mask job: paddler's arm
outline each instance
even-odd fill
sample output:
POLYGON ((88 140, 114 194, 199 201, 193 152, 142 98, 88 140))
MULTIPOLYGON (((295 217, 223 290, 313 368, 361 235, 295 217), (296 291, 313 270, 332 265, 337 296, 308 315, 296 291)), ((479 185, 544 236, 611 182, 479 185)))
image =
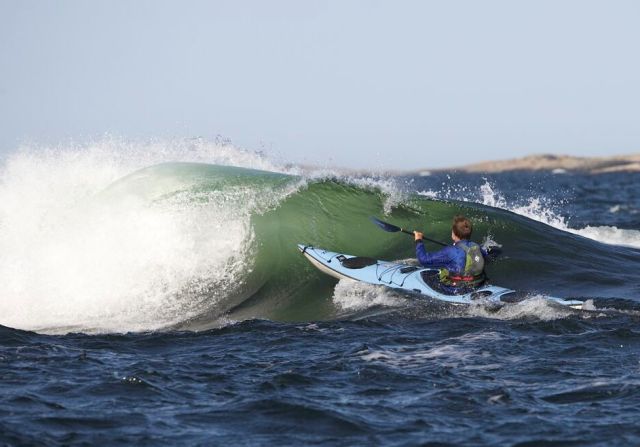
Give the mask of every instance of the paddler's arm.
POLYGON ((416 256, 421 265, 425 267, 443 267, 447 265, 451 262, 452 256, 451 251, 453 247, 452 246, 448 246, 436 252, 432 253, 427 252, 424 246, 423 239, 422 241, 423 233, 415 231, 414 233, 416 246, 416 256))

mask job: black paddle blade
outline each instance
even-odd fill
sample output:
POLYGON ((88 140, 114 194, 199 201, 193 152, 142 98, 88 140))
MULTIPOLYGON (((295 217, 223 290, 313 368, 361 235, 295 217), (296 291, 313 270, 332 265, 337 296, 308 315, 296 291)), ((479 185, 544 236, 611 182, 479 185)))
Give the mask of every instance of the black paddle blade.
POLYGON ((385 231, 390 232, 397 232, 401 231, 401 228, 383 221, 375 217, 371 216, 370 219, 373 223, 377 225, 385 231))

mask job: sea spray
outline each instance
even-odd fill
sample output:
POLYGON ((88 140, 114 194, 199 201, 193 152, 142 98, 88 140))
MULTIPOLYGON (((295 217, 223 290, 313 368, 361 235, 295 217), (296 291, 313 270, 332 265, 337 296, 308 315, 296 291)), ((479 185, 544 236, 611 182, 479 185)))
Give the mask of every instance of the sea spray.
POLYGON ((270 192, 244 184, 224 191, 202 187, 217 173, 191 165, 156 165, 170 160, 223 162, 278 170, 259 156, 226 145, 184 142, 166 146, 158 142, 134 146, 130 143, 109 140, 82 147, 46 149, 24 149, 8 158, 1 175, 0 194, 0 324, 19 328, 52 331, 122 331, 159 329, 187 320, 232 294, 238 271, 250 269, 245 251, 253 238, 249 218, 255 208, 277 200, 272 196, 286 195, 288 191, 270 192))
POLYGON ((640 248, 640 231, 631 229, 623 229, 612 226, 592 226, 588 225, 582 228, 574 228, 569 225, 568 219, 562 216, 558 211, 554 210, 554 206, 548 199, 537 197, 522 198, 516 202, 509 201, 494 188, 496 187, 486 180, 477 190, 469 186, 461 187, 444 186, 439 190, 432 189, 419 191, 418 194, 432 199, 459 200, 480 203, 492 207, 507 210, 558 229, 608 244, 640 248))

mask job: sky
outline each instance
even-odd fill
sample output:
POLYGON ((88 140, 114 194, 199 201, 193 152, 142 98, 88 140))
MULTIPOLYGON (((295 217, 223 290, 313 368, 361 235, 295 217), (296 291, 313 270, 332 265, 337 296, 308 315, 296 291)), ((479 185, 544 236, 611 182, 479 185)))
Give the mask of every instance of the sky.
POLYGON ((178 138, 223 136, 242 148, 266 151, 290 162, 359 168, 390 169, 434 168, 541 153, 584 155, 610 155, 640 152, 640 2, 616 0, 454 1, 299 0, 123 1, 68 1, 0 0, 0 151, 11 152, 27 141, 50 145, 61 141, 91 139, 107 134, 130 139, 178 138))

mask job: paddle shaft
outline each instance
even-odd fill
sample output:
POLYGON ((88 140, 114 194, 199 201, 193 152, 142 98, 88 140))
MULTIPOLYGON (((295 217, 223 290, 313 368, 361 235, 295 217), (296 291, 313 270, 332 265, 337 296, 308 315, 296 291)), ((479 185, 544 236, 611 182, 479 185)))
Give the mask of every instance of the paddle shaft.
MULTIPOLYGON (((428 238, 423 236, 423 239, 442 246, 446 246, 448 245, 444 243, 433 239, 428 238)), ((400 231, 406 234, 412 235, 413 237, 414 233, 414 232, 400 228, 400 231)))
MULTIPOLYGON (((410 235, 414 235, 413 231, 406 230, 402 228, 383 221, 373 216, 370 219, 370 220, 385 231, 390 232, 401 232, 410 235)), ((499 248, 486 247, 486 252, 492 255, 498 256, 500 252, 499 248)), ((423 236, 422 240, 423 239, 442 246, 447 246, 449 245, 434 239, 427 238, 423 236)))
MULTIPOLYGON (((406 230, 402 228, 397 226, 381 220, 371 215, 370 220, 385 231, 390 232, 402 232, 410 235, 414 235, 413 231, 406 230)), ((448 246, 448 244, 432 239, 423 236, 423 239, 442 246, 448 246)))

